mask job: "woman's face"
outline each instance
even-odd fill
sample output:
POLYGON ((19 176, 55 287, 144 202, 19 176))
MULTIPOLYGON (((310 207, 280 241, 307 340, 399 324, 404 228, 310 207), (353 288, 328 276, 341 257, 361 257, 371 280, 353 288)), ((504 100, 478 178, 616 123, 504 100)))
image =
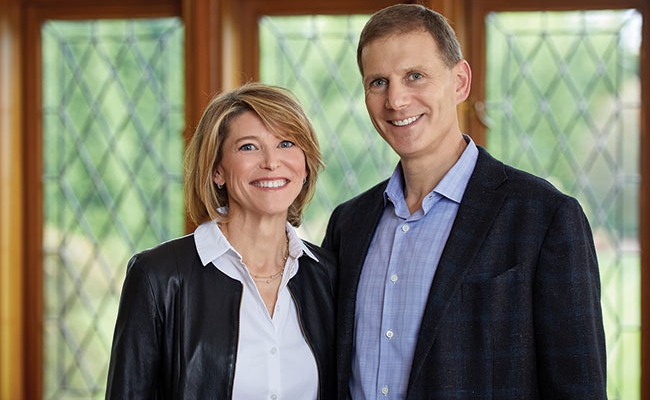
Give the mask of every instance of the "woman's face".
POLYGON ((217 184, 225 186, 229 200, 229 215, 240 215, 261 217, 276 216, 286 219, 288 209, 302 189, 304 179, 308 176, 304 152, 291 141, 279 138, 267 129, 259 117, 253 111, 246 111, 232 120, 222 150, 222 158, 215 171, 213 181, 217 184))

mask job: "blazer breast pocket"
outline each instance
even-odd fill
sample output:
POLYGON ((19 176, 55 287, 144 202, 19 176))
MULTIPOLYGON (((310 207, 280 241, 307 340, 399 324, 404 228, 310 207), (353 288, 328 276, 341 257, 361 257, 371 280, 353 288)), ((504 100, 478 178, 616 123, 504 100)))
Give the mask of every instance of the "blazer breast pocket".
POLYGON ((519 300, 530 295, 530 291, 532 290, 528 272, 525 264, 518 264, 495 276, 485 278, 484 276, 469 276, 461 287, 462 301, 467 302, 471 301, 497 303, 501 301, 509 302, 519 300))

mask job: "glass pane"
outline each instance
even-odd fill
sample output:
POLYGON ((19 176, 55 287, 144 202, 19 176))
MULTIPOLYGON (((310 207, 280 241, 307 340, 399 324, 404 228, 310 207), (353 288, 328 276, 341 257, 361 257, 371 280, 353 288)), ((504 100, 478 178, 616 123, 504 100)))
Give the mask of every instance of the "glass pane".
POLYGON ((365 107, 363 88, 356 60, 356 47, 359 35, 369 15, 351 15, 333 16, 306 15, 302 16, 265 16, 260 19, 260 81, 289 88, 298 96, 311 118, 317 131, 326 168, 320 176, 314 199, 306 212, 301 231, 303 237, 316 243, 321 242, 330 213, 334 206, 372 186, 390 175, 397 161, 395 154, 376 132, 370 121, 365 107))
POLYGON ((511 13, 492 13, 486 18, 487 35, 486 120, 488 127, 487 146, 494 155, 511 164, 546 178, 562 190, 578 198, 584 208, 593 229, 601 270, 602 298, 608 353, 608 393, 610 399, 640 399, 640 301, 639 188, 640 178, 639 163, 640 65, 641 15, 635 10, 602 11, 511 13))
POLYGON ((184 232, 184 212, 182 184, 182 163, 184 116, 183 26, 179 18, 143 20, 49 21, 42 26, 43 77, 43 160, 44 232, 43 236, 44 300, 44 399, 103 399, 112 337, 120 292, 128 259, 133 253, 184 232))

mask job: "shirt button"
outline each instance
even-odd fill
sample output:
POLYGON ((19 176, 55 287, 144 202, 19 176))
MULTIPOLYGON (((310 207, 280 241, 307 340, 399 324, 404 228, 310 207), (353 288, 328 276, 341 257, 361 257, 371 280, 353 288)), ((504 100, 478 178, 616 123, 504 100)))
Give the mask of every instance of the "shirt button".
POLYGON ((276 394, 271 394, 270 397, 271 400, 276 400, 278 399, 278 395, 276 394))
POLYGON ((398 278, 397 274, 394 274, 390 276, 390 281, 394 283, 398 280, 398 278))
POLYGON ((408 232, 409 228, 410 229, 408 225, 404 224, 403 226, 402 224, 401 230, 404 232, 408 232))
POLYGON ((381 388, 381 392, 384 396, 388 395, 389 391, 389 390, 388 386, 384 386, 381 388))
POLYGON ((385 335, 386 335, 387 338, 390 339, 394 336, 394 332, 392 330, 388 330, 385 335))
POLYGON ((274 355, 277 353, 277 348, 273 347, 272 349, 271 347, 270 353, 274 355))

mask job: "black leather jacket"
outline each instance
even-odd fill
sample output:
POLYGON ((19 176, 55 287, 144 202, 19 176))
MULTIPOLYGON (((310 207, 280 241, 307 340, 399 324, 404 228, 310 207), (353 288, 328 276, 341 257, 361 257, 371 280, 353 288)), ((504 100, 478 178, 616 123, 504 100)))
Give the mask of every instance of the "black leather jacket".
MULTIPOLYGON (((203 266, 197 253, 193 234, 164 243, 136 255, 130 260, 122 292, 113 341, 107 384, 106 399, 183 399, 202 400, 231 399, 238 340, 240 302, 243 288, 240 282, 229 277, 213 266, 203 266)), ((336 394, 335 345, 335 308, 336 268, 332 254, 307 242, 307 244, 320 263, 303 254, 299 261, 299 271, 289 282, 288 287, 298 311, 300 325, 317 363, 319 375, 319 400, 334 399, 336 394)))

